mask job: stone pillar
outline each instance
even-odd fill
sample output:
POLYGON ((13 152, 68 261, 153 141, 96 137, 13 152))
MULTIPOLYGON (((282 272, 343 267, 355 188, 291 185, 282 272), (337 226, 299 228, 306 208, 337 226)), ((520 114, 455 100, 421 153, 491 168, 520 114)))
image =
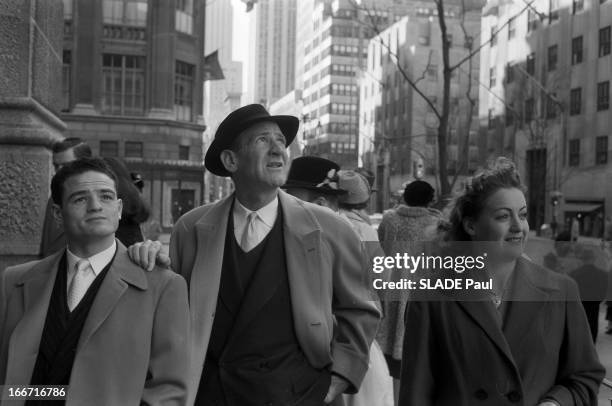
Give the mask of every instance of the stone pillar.
POLYGON ((150 33, 147 38, 150 48, 150 92, 151 96, 149 117, 154 118, 175 120, 173 109, 175 62, 175 44, 176 40, 175 25, 175 2, 171 0, 160 0, 153 2, 149 2, 150 24, 150 33))
POLYGON ((37 257, 41 235, 44 210, 49 194, 49 183, 52 175, 50 145, 61 138, 66 125, 57 116, 61 102, 63 13, 62 0, 1 0, 0 5, 0 272, 8 265, 23 262, 37 257))

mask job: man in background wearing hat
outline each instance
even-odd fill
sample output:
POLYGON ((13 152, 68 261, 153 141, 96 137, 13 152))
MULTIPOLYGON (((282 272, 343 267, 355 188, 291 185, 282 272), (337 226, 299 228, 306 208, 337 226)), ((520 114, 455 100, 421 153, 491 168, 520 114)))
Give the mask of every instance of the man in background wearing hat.
MULTIPOLYGON (((363 243, 368 258, 378 255, 384 255, 380 246, 376 232, 360 215, 358 211, 365 208, 370 197, 370 187, 366 178, 354 171, 343 170, 333 161, 318 157, 310 156, 298 157, 292 162, 287 181, 283 187, 289 193, 303 200, 329 208, 334 211, 350 225, 363 243)), ((357 394, 344 394, 343 399, 345 406, 393 406, 393 385, 383 353, 376 342, 372 342, 370 351, 369 367, 357 394)))
POLYGON ((304 201, 328 208, 336 212, 339 210, 339 200, 340 196, 344 195, 348 192, 338 187, 338 173, 340 169, 339 165, 332 161, 327 159, 314 156, 305 156, 296 158, 292 161, 286 183, 281 187, 290 194, 304 201))
MULTIPOLYGON (((215 175, 232 177, 236 193, 220 201, 197 208, 181 217, 174 227, 170 243, 170 255, 173 268, 189 282, 192 320, 192 377, 190 401, 198 405, 321 405, 340 399, 340 392, 356 392, 368 367, 368 350, 376 330, 380 314, 370 296, 363 275, 365 262, 359 240, 348 224, 329 210, 299 200, 278 189, 287 179, 288 158, 286 149, 296 135, 299 120, 291 116, 272 116, 260 105, 249 105, 232 112, 220 125, 205 157, 205 166, 215 175)), ((146 242, 131 248, 132 258, 146 267, 155 254, 154 243, 146 242)))

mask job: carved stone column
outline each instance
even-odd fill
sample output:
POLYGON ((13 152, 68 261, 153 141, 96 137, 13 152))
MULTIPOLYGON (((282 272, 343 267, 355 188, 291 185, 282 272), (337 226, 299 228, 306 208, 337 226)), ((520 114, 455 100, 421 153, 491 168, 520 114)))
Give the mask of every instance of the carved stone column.
POLYGON ((61 0, 1 0, 0 5, 0 272, 8 265, 23 262, 37 257, 41 235, 44 210, 49 194, 50 179, 52 175, 50 145, 61 138, 66 125, 57 116, 61 100, 62 35, 63 31, 63 6, 61 0))

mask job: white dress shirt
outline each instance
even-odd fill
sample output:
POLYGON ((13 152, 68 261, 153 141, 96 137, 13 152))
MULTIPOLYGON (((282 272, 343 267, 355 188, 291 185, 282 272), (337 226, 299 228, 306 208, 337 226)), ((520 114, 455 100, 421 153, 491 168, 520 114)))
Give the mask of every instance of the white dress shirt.
MULTIPOLYGON (((78 261, 82 259, 86 259, 90 264, 96 278, 100 272, 111 262, 115 254, 117 247, 116 240, 113 240, 113 244, 108 248, 90 257, 86 258, 81 258, 72 253, 68 248, 67 251, 67 290, 69 290, 72 281, 76 273, 76 269, 75 266, 78 261)), ((89 286, 93 282, 93 278, 89 283, 89 286)))
POLYGON ((268 204, 254 212, 244 207, 236 198, 233 210, 234 234, 237 242, 241 244, 243 235, 248 225, 247 222, 247 218, 250 213, 257 213, 257 219, 254 224, 255 233, 250 238, 253 247, 258 245, 268 234, 271 230, 278 216, 278 196, 268 204))

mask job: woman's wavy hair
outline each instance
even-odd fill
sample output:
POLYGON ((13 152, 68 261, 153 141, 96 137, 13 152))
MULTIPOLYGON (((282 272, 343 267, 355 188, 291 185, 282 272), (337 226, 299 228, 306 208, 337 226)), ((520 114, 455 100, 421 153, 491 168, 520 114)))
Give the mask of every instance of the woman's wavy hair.
POLYGON ((447 233, 446 240, 455 241, 471 241, 471 236, 464 230, 463 221, 466 218, 472 218, 476 219, 481 213, 484 207, 486 200, 499 189, 508 188, 516 188, 524 192, 526 191, 514 162, 507 158, 503 157, 499 157, 489 163, 486 168, 482 170, 466 181, 465 188, 462 194, 455 198, 452 207, 449 217, 449 226, 447 233))

